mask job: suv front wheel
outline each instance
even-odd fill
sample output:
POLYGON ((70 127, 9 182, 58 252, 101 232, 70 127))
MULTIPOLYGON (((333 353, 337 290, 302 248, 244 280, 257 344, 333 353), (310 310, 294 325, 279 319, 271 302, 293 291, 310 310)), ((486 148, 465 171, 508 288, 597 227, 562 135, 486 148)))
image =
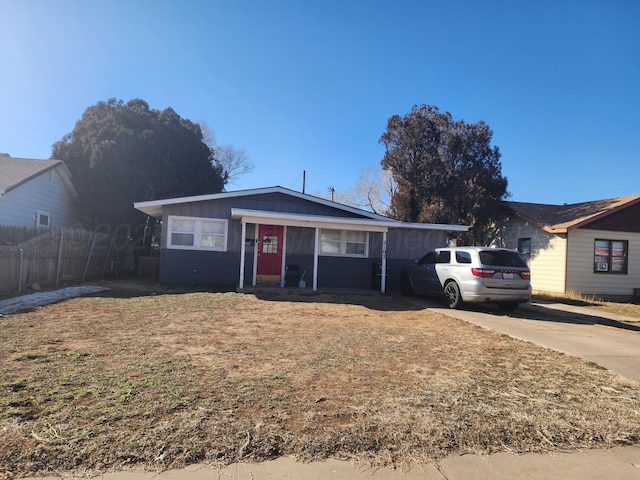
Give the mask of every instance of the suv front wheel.
POLYGON ((445 285, 444 290, 444 295, 449 307, 450 308, 454 309, 462 307, 463 303, 460 292, 460 289, 458 285, 455 281, 451 281, 445 285))

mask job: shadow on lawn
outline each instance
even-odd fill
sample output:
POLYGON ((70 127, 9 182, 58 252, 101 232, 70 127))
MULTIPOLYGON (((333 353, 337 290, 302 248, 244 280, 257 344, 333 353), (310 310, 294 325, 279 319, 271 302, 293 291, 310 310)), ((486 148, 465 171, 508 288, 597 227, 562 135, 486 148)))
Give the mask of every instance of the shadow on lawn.
POLYGON ((113 298, 131 298, 164 295, 174 295, 198 293, 234 293, 252 295, 262 301, 308 303, 319 303, 360 305, 370 309, 382 311, 420 311, 424 308, 407 302, 396 291, 389 295, 385 295, 375 290, 357 289, 321 288, 314 292, 311 288, 281 287, 275 285, 255 286, 250 286, 238 292, 233 286, 217 285, 161 285, 156 282, 133 279, 116 281, 102 282, 109 290, 95 293, 86 296, 113 298))

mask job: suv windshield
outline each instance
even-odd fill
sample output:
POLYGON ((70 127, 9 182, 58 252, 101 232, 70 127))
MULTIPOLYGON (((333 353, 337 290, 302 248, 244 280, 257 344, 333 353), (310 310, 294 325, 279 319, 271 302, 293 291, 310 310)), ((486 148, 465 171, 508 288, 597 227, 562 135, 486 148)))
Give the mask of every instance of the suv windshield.
POLYGON ((527 267, 527 265, 523 258, 517 253, 508 251, 492 250, 479 251, 480 262, 484 265, 518 267, 527 267))

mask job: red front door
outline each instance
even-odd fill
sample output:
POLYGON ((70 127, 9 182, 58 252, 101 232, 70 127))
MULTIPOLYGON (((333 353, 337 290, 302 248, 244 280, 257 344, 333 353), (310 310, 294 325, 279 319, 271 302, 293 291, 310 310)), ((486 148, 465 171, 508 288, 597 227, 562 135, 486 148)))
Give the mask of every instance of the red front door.
POLYGON ((273 225, 259 225, 258 234, 258 249, 257 272, 258 280, 280 281, 282 266, 284 227, 273 225))

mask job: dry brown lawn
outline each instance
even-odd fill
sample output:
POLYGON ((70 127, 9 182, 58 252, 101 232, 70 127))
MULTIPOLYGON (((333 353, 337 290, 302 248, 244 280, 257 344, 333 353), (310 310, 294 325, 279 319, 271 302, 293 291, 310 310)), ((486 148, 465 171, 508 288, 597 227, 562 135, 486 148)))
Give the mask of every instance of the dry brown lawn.
POLYGON ((254 295, 234 293, 129 291, 117 288, 105 294, 75 299, 0 319, 0 477, 67 471, 95 472, 134 466, 160 470, 200 462, 227 464, 236 461, 260 461, 288 454, 306 462, 331 457, 363 462, 369 465, 403 467, 452 454, 547 451, 633 444, 640 442, 640 383, 619 377, 591 363, 548 350, 441 315, 419 309, 400 298, 370 294, 310 294, 288 289, 254 295))

